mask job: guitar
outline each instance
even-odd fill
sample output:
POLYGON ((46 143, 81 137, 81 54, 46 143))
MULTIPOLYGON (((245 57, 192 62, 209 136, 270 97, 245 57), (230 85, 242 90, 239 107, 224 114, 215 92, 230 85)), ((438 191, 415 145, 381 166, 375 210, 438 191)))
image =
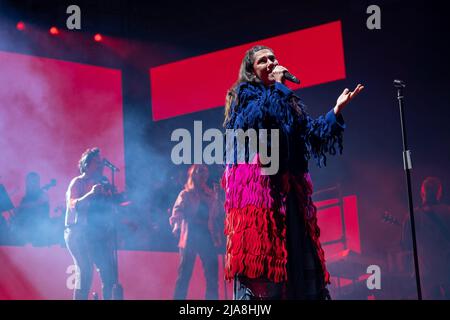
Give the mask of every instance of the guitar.
POLYGON ((41 190, 46 191, 47 191, 51 188, 56 186, 56 179, 51 179, 50 182, 42 187, 41 190))
MULTIPOLYGON (((10 223, 11 225, 15 225, 18 221, 18 215, 20 216, 21 215, 21 211, 27 210, 34 207, 41 205, 47 201, 41 200, 37 200, 39 201, 35 201, 28 203, 22 203, 18 206, 14 208, 11 210, 10 223)), ((40 188, 42 191, 46 192, 51 188, 55 186, 56 186, 56 179, 51 179, 49 183, 40 188)))
POLYGON ((402 226, 402 223, 400 221, 387 211, 385 211, 382 217, 382 222, 393 225, 400 227, 402 226))

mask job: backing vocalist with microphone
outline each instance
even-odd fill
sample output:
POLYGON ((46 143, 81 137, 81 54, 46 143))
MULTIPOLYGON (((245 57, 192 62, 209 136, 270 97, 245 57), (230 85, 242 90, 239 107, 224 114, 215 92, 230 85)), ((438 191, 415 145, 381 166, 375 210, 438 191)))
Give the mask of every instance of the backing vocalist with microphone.
MULTIPOLYGON (((319 240, 320 229, 317 223, 316 208, 312 200, 313 189, 308 167, 308 160, 313 157, 319 166, 326 166, 327 153, 332 155, 343 149, 343 134, 345 126, 341 111, 364 87, 359 84, 352 93, 346 88, 338 98, 334 107, 326 114, 315 119, 308 115, 298 96, 285 84, 285 80, 296 81, 284 66, 280 65, 272 48, 258 45, 248 50, 242 60, 237 81, 229 90, 226 97, 224 128, 234 130, 263 129, 280 131, 278 135, 271 134, 270 143, 262 141, 268 147, 264 153, 250 152, 245 148, 246 161, 232 159, 236 154, 227 154, 225 158, 232 161, 226 167, 222 180, 222 185, 225 191, 225 233, 227 237, 225 269, 226 279, 235 281, 234 299, 242 300, 275 300, 279 299, 306 300, 331 299, 326 286, 331 282, 325 263, 325 256, 319 240), (267 154, 271 154, 271 160, 267 162, 267 154), (249 154, 256 154, 251 160, 249 154)), ((246 146, 237 146, 238 150, 246 146)))
POLYGON ((118 268, 116 250, 116 244, 114 198, 115 191, 109 181, 103 174, 105 162, 102 158, 99 148, 89 148, 82 154, 78 164, 80 174, 71 180, 66 193, 66 207, 64 236, 67 248, 72 256, 74 263, 78 268, 77 279, 77 285, 74 289, 73 299, 84 300, 88 299, 92 283, 92 273, 95 266, 99 272, 102 284, 102 298, 108 300, 117 298, 117 290, 120 286, 118 276, 118 268))

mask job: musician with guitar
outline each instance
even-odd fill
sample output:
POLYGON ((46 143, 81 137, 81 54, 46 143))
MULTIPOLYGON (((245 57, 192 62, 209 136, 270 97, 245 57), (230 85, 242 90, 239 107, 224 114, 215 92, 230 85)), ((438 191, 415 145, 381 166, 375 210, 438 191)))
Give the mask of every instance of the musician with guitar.
POLYGON ((92 272, 95 264, 99 272, 102 284, 103 299, 108 300, 121 297, 113 297, 113 290, 118 287, 118 273, 116 251, 116 238, 114 222, 114 209, 116 189, 103 174, 105 162, 101 157, 99 148, 92 148, 86 150, 82 155, 79 164, 80 175, 72 179, 66 194, 66 203, 65 228, 64 237, 70 253, 77 268, 77 280, 73 298, 77 300, 87 300, 92 282, 92 272))
POLYGON ((49 244, 49 230, 50 226, 49 205, 49 198, 47 192, 54 184, 50 183, 42 188, 40 184, 40 175, 35 172, 29 172, 26 177, 26 188, 24 197, 22 198, 19 206, 14 210, 14 214, 11 220, 11 226, 15 243, 24 244, 31 243, 35 246, 43 246, 49 244))
MULTIPOLYGON (((439 179, 435 177, 427 177, 422 183, 421 190, 422 205, 414 210, 418 248, 419 266, 421 279, 423 298, 436 300, 445 299, 450 299, 450 206, 441 203, 442 189, 442 185, 439 179)), ((402 245, 405 250, 412 250, 411 229, 409 218, 405 220, 403 228, 402 241, 402 245)), ((412 270, 412 257, 409 265, 412 270)))

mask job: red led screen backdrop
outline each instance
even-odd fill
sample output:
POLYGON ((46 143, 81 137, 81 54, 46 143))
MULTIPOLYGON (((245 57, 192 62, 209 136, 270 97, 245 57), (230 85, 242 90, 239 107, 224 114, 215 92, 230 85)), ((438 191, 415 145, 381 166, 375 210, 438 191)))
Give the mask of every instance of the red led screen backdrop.
MULTIPOLYGON (((116 184, 120 192, 124 188, 124 152, 123 129, 121 72, 117 70, 20 54, 0 52, 0 145, 1 149, 0 166, 0 183, 4 186, 16 207, 25 193, 25 175, 32 170, 41 175, 41 185, 45 185, 52 179, 56 179, 56 186, 49 189, 51 213, 57 216, 54 209, 65 205, 64 198, 67 187, 71 179, 78 174, 77 163, 82 153, 86 148, 96 146, 100 148, 104 156, 122 170, 116 174, 116 184)), ((105 168, 104 174, 110 179, 110 170, 105 168)))
POLYGON ((281 64, 287 67, 291 73, 297 76, 301 81, 301 85, 289 84, 290 88, 297 89, 346 78, 341 26, 340 20, 322 25, 222 50, 156 67, 150 69, 153 120, 156 121, 213 108, 223 106, 226 92, 237 79, 238 70, 246 50, 256 44, 261 44, 272 48, 281 64))

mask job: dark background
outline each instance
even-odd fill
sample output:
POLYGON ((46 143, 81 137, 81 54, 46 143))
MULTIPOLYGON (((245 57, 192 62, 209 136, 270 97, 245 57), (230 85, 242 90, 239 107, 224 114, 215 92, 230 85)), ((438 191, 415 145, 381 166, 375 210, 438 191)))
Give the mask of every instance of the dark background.
MULTIPOLYGON (((318 169, 312 161, 309 168, 317 191, 340 183, 344 195, 357 194, 363 254, 383 257, 386 250, 399 244, 400 229, 382 222, 381 217, 386 210, 401 221, 408 214, 406 184, 403 166, 399 110, 392 81, 398 78, 408 83, 405 93, 407 131, 413 161, 412 184, 415 206, 420 203, 419 188, 424 176, 439 176, 444 186, 444 201, 450 203, 449 100, 447 15, 441 3, 428 1, 334 1, 268 2, 264 1, 238 2, 216 2, 76 1, 0 1, 0 33, 18 40, 0 44, 0 50, 34 55, 121 69, 123 74, 124 129, 127 191, 134 204, 133 210, 149 218, 154 237, 143 246, 157 250, 175 250, 175 243, 168 228, 167 213, 183 183, 187 166, 177 167, 170 163, 170 134, 175 127, 192 128, 193 120, 203 120, 204 126, 220 128, 223 120, 223 109, 219 108, 157 122, 151 120, 149 68, 170 62, 338 20, 342 21, 346 72, 346 79, 297 91, 314 117, 327 112, 345 87, 352 89, 359 83, 365 84, 365 91, 343 112, 347 124, 343 155, 330 159, 326 168, 318 169), (22 39, 14 25, 19 19, 45 30, 52 24, 64 29, 67 16, 66 9, 71 3, 81 7, 82 30, 70 32, 71 41, 62 43, 56 39, 22 39), (366 9, 371 3, 381 7, 381 30, 368 30, 366 26, 366 9), (98 32, 117 40, 117 51, 91 42, 91 36, 98 32)), ((218 166, 213 172, 212 179, 217 179, 221 172, 218 166)))

